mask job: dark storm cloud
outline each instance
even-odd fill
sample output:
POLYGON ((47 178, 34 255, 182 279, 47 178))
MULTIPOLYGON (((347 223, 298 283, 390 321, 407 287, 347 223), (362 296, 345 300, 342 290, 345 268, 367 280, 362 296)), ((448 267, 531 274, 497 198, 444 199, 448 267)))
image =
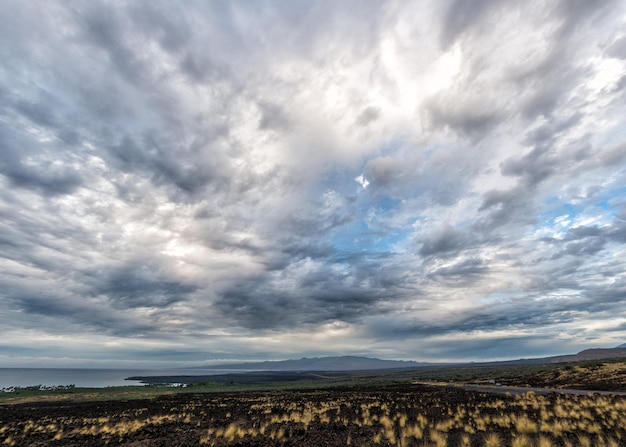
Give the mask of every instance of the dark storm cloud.
POLYGON ((455 229, 451 225, 446 225, 441 229, 424 241, 419 253, 424 256, 432 256, 430 255, 444 256, 450 253, 454 254, 466 248, 472 244, 470 237, 462 232, 455 229))
POLYGON ((623 244, 626 240, 626 225, 617 222, 607 228, 600 228, 597 226, 582 226, 571 228, 560 238, 548 238, 544 240, 559 248, 559 251, 552 256, 552 259, 558 259, 564 256, 573 256, 577 257, 584 256, 591 256, 606 248, 607 244, 613 242, 623 244))
MULTIPOLYGON (((39 149, 34 142, 24 137, 15 129, 10 128, 4 123, 0 123, 0 146, 2 150, 0 157, 0 174, 4 175, 16 187, 30 189, 45 195, 69 194, 85 182, 81 174, 76 168, 71 157, 59 160, 56 154, 58 146, 54 143, 43 145, 39 149)), ((43 122, 46 126, 50 124, 50 119, 45 112, 37 113, 38 109, 25 111, 23 107, 18 107, 18 112, 35 121, 43 122)))
POLYGON ((111 301, 114 306, 121 309, 142 307, 161 308, 169 306, 177 302, 186 300, 187 296, 198 288, 197 287, 166 278, 154 262, 129 262, 128 265, 121 266, 105 271, 100 270, 91 274, 99 284, 91 291, 95 295, 104 295, 111 301))
POLYGON ((478 209, 479 213, 478 218, 471 224, 471 229, 477 237, 484 237, 490 240, 496 241, 499 236, 495 231, 507 225, 529 225, 536 222, 534 211, 535 205, 532 200, 533 196, 532 186, 528 187, 523 183, 508 190, 492 190, 488 191, 483 195, 483 199, 478 209))
POLYGON ((225 320, 235 325, 251 329, 261 329, 282 330, 290 328, 302 328, 337 321, 356 322, 360 315, 366 315, 376 303, 385 299, 385 296, 379 296, 368 288, 362 290, 334 285, 332 290, 326 290, 321 286, 304 285, 296 291, 284 291, 262 283, 240 285, 234 290, 225 291, 215 303, 215 307, 225 320))
POLYGON ((152 134, 146 134, 139 143, 127 136, 118 144, 111 147, 111 154, 119 165, 120 169, 135 173, 142 172, 157 186, 171 186, 187 194, 195 194, 203 191, 208 184, 215 180, 225 181, 225 177, 219 178, 211 161, 199 159, 196 155, 204 143, 203 141, 195 142, 186 147, 182 147, 168 136, 152 134), (190 161, 195 159, 195 163, 190 161))
POLYGON ((333 254, 332 258, 314 260, 307 258, 286 266, 278 271, 272 271, 250 280, 242 281, 220 294, 214 305, 224 319, 247 328, 275 330, 327 323, 336 321, 357 322, 373 312, 385 313, 388 306, 405 294, 404 289, 410 280, 393 264, 389 265, 390 257, 385 255, 349 255, 333 254))
POLYGON ((589 307, 593 304, 593 300, 589 298, 572 298, 558 304, 548 300, 544 301, 529 297, 479 305, 468 311, 452 315, 432 317, 415 322, 407 321, 386 321, 382 323, 377 323, 371 326, 378 337, 396 339, 430 337, 465 333, 475 331, 494 331, 512 329, 536 330, 549 325, 563 324, 574 321, 582 314, 588 312, 589 307))
MULTIPOLYGON (((560 254, 566 254, 572 256, 587 256, 592 255, 600 251, 604 248, 604 242, 598 238, 587 241, 581 242, 570 243, 565 246, 565 251, 560 254)), ((560 255, 554 255, 557 257, 560 255)))
POLYGON ((71 168, 57 168, 48 162, 44 162, 35 168, 28 166, 18 160, 7 160, 5 159, 0 167, 0 172, 9 179, 14 186, 34 190, 46 195, 68 194, 72 192, 83 183, 81 176, 71 168))
POLYGON ((300 328, 338 321, 355 322, 372 311, 378 304, 389 300, 391 292, 380 289, 347 285, 339 285, 334 280, 345 282, 344 278, 326 277, 317 279, 307 278, 294 290, 283 290, 279 285, 261 280, 240 284, 235 288, 222 293, 214 305, 224 319, 232 324, 252 329, 267 329, 278 330, 292 328, 300 328))
POLYGON ((506 160, 501 166, 501 171, 503 175, 520 177, 524 185, 529 188, 532 188, 552 174, 558 161, 550 158, 549 148, 543 147, 533 149, 527 154, 520 158, 514 158, 506 160))
POLYGON ((148 333, 154 330, 151 324, 113 310, 107 306, 75 297, 64 297, 49 291, 28 287, 17 287, 13 290, 5 290, 3 298, 8 307, 17 310, 22 315, 14 321, 19 324, 22 329, 37 330, 43 323, 50 333, 62 334, 69 330, 87 334, 96 332, 119 336, 134 336, 148 333))

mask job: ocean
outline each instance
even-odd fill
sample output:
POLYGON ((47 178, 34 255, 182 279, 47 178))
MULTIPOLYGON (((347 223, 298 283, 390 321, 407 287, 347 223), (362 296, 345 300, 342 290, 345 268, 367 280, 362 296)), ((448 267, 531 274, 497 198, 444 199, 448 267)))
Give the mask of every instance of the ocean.
POLYGON ((207 375, 224 374, 232 372, 244 372, 235 370, 173 369, 160 370, 152 369, 76 369, 54 368, 0 368, 0 388, 22 387, 42 385, 47 386, 61 386, 74 385, 78 387, 88 387, 101 388, 115 386, 142 385, 137 381, 128 381, 123 379, 133 376, 196 375, 207 375))

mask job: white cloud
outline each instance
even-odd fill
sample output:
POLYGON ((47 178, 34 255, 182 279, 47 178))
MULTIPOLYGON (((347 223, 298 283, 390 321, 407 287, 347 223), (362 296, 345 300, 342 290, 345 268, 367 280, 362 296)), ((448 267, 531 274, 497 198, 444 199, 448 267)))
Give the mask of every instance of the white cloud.
POLYGON ((365 189, 369 186, 369 181, 365 178, 363 174, 362 174, 357 177, 354 180, 361 185, 362 188, 365 189))

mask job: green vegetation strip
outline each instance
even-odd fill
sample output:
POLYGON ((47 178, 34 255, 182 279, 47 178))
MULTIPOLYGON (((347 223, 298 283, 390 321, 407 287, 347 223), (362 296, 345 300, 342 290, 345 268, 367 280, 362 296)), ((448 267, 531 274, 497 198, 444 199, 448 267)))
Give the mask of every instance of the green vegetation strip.
POLYGON ((371 387, 415 382, 443 382, 488 384, 493 382, 514 386, 528 386, 542 388, 562 388, 617 391, 626 391, 626 359, 598 360, 561 364, 495 364, 429 367, 408 369, 347 373, 337 376, 312 380, 280 381, 257 384, 248 384, 216 382, 203 382, 190 384, 186 387, 158 385, 111 387, 105 388, 69 388, 50 390, 21 389, 15 392, 0 393, 0 405, 42 401, 96 401, 149 399, 164 395, 192 393, 234 392, 243 391, 273 391, 303 389, 322 389, 334 387, 371 387))

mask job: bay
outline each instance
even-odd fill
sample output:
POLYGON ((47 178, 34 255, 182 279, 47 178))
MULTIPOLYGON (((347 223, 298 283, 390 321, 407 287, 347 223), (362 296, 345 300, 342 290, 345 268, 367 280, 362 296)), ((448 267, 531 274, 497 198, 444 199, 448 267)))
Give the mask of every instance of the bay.
POLYGON ((143 385, 139 382, 123 380, 132 376, 152 376, 187 375, 191 376, 224 374, 232 372, 243 372, 239 370, 207 369, 118 369, 57 368, 0 368, 0 388, 36 386, 40 385, 47 386, 62 386, 73 385, 77 387, 84 387, 101 388, 115 386, 143 385))

